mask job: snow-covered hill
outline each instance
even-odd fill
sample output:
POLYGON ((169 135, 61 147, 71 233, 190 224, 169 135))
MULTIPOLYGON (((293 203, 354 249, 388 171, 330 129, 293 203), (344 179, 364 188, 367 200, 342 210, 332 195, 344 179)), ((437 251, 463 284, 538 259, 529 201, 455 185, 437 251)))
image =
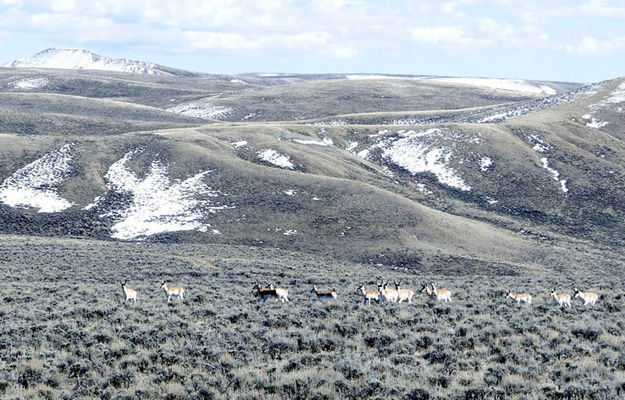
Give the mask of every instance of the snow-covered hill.
POLYGON ((87 70, 98 70, 156 75, 190 75, 190 72, 169 68, 153 63, 128 59, 114 59, 101 56, 85 49, 57 48, 49 48, 38 53, 32 56, 20 58, 9 62, 2 65, 2 67, 11 68, 39 68, 62 69, 87 70))
POLYGON ((538 82, 518 79, 486 78, 454 77, 407 76, 395 75, 373 74, 353 74, 344 76, 349 80, 367 80, 390 79, 410 79, 425 80, 445 84, 470 86, 483 88, 541 95, 553 95, 559 92, 555 88, 538 82))

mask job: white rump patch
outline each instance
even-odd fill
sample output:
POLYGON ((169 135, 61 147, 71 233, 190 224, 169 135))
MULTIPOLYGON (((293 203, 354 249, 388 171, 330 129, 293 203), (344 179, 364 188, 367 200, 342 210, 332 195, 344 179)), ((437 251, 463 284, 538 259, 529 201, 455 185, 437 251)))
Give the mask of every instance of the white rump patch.
POLYGON ((32 208, 38 209, 39 213, 46 213, 59 212, 71 207, 73 204, 58 195, 58 191, 63 182, 70 176, 73 159, 73 144, 67 144, 38 159, 15 172, 0 185, 0 201, 11 207, 32 208))

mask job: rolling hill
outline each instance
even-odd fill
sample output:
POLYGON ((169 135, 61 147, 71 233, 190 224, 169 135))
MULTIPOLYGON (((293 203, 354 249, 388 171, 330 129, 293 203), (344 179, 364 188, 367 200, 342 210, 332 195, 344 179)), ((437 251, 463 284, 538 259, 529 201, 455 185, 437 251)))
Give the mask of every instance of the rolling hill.
POLYGON ((389 265, 431 265, 435 257, 521 265, 541 262, 552 246, 570 247, 571 242, 610 247, 622 241, 623 215, 622 79, 591 85, 499 79, 341 74, 321 75, 264 74, 180 76, 110 72, 10 68, 0 70, 1 218, 4 233, 82 236, 125 240, 224 243, 279 247, 389 265))

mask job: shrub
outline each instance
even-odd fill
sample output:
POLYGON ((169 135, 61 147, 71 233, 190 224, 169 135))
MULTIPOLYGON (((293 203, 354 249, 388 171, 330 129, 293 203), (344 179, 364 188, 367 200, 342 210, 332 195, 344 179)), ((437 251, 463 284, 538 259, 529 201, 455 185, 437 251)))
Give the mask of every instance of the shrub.
POLYGON ((352 359, 345 359, 347 360, 342 360, 334 364, 334 370, 343 374, 344 377, 349 380, 357 379, 364 375, 364 371, 362 365, 358 362, 352 359))
POLYGON ((425 390, 424 389, 416 388, 407 393, 403 398, 405 400, 429 400, 431 397, 429 393, 425 390))
POLYGON ((43 373, 40 365, 36 360, 31 360, 18 370, 17 374, 17 383, 23 387, 25 390, 43 383, 43 373))

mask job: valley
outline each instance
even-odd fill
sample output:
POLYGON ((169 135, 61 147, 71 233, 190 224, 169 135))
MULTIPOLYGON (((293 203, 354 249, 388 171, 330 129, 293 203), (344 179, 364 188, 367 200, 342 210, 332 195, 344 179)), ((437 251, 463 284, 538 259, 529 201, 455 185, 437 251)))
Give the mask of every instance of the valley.
POLYGON ((0 69, 0 260, 2 265, 0 394, 7 398, 403 398, 407 399, 618 398, 623 392, 622 334, 625 219, 625 78, 589 84, 505 79, 406 75, 253 73, 232 75, 192 73, 140 61, 107 59, 85 51, 51 49, 0 69), (417 291, 423 282, 438 282, 454 292, 453 302, 443 304, 418 293, 413 303, 363 305, 356 288, 397 279, 417 291), (572 294, 573 287, 589 288, 601 295, 596 307, 560 309, 549 295, 554 288, 572 294), (289 287, 290 303, 261 302, 252 295, 252 287, 260 282, 289 287), (163 281, 186 286, 185 302, 164 303, 163 281), (533 292, 536 301, 527 307, 505 298, 507 289, 533 292), (317 303, 310 292, 313 285, 339 292, 336 302, 317 303), (121 281, 139 292, 137 305, 122 304, 121 281))

